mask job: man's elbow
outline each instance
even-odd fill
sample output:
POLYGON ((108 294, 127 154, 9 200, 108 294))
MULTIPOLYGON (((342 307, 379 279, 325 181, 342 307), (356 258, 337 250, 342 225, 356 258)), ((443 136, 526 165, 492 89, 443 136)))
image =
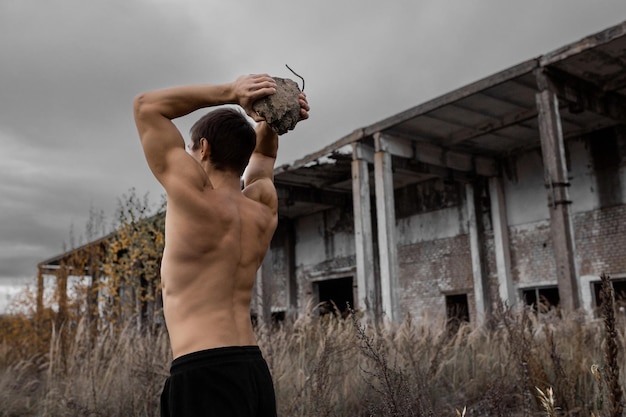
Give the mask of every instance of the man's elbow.
POLYGON ((146 93, 142 93, 134 97, 133 104, 133 112, 135 116, 135 118, 137 118, 142 115, 146 111, 147 105, 146 93))
POLYGON ((136 96, 133 101, 133 113, 136 125, 139 130, 140 134, 153 123, 154 117, 158 112, 155 106, 148 93, 143 93, 136 96))

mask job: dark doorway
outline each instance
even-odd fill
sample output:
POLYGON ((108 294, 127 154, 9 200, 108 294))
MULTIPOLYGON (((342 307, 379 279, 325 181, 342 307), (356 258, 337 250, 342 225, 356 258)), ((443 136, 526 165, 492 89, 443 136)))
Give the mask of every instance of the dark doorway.
POLYGON ((320 314, 334 313, 336 308, 342 313, 346 313, 348 310, 348 306, 354 306, 353 289, 353 281, 352 277, 345 277, 347 278, 342 278, 319 281, 313 284, 317 287, 318 298, 320 305, 320 314))
POLYGON ((453 295, 448 295, 445 297, 446 305, 446 311, 448 323, 454 322, 458 323, 463 322, 469 322, 469 311, 467 294, 457 294, 453 295))

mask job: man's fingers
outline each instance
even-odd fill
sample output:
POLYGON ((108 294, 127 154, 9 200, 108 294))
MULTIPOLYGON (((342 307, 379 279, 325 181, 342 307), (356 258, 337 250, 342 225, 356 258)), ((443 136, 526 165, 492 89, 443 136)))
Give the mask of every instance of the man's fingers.
POLYGON ((309 114, 307 113, 311 110, 310 109, 308 102, 306 99, 306 95, 302 92, 299 96, 299 103, 301 108, 300 110, 300 114, 301 120, 304 120, 309 118, 309 114))
POLYGON ((246 114, 256 122, 258 123, 259 122, 265 121, 265 118, 258 113, 257 111, 251 109, 248 111, 246 111, 246 114))
POLYGON ((251 78, 260 79, 260 78, 273 79, 269 74, 263 73, 265 74, 250 74, 250 76, 251 78))
POLYGON ((270 78, 269 80, 257 81, 251 84, 248 89, 248 93, 252 101, 255 101, 266 96, 271 95, 276 93, 276 84, 274 80, 270 78))
POLYGON ((270 76, 266 74, 261 74, 259 75, 254 75, 250 76, 250 81, 251 83, 250 88, 256 90, 264 88, 276 88, 276 83, 274 79, 270 76))

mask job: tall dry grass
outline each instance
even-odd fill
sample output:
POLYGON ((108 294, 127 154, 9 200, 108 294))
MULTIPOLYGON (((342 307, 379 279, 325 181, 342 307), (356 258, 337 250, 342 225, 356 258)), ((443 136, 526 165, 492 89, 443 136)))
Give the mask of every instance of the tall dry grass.
MULTIPOLYGON (((361 417, 458 416, 465 407, 465 416, 621 416, 619 393, 624 385, 623 373, 618 371, 624 364, 624 317, 613 314, 610 328, 605 327, 606 319, 588 319, 575 315, 560 317, 556 314, 538 316, 528 311, 515 312, 500 309, 482 327, 464 323, 454 332, 442 318, 407 318, 399 325, 369 323, 356 314, 344 320, 331 315, 320 317, 314 313, 277 325, 257 327, 258 340, 273 374, 280 417, 339 416, 361 417)), ((73 416, 157 416, 159 396, 171 359, 165 330, 159 327, 138 329, 137 320, 129 320, 124 327, 103 326, 94 340, 85 321, 65 324, 63 329, 50 333, 45 351, 12 350, 20 342, 0 335, 0 416, 73 416)), ((23 318, 12 323, 25 329, 23 318)), ((5 331, 9 317, 0 324, 5 331)))
POLYGON ((9 363, 4 363, 0 375, 0 416, 94 416, 158 416, 158 398, 164 379, 167 375, 170 356, 167 336, 162 332, 139 332, 130 326, 118 330, 111 326, 104 329, 95 340, 90 335, 87 321, 80 321, 72 333, 72 339, 64 342, 62 334, 69 336, 70 332, 53 333, 47 352, 23 358, 15 358, 9 363))

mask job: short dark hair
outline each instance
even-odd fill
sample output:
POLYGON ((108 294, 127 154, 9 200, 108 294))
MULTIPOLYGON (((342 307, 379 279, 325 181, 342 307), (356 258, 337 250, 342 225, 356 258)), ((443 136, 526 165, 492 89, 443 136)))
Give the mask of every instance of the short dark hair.
POLYGON ((196 150, 202 138, 206 139, 211 146, 210 161, 216 169, 225 171, 232 170, 242 176, 256 145, 256 135, 252 126, 241 112, 233 108, 221 108, 207 113, 192 126, 190 130, 192 145, 192 150, 196 150))

